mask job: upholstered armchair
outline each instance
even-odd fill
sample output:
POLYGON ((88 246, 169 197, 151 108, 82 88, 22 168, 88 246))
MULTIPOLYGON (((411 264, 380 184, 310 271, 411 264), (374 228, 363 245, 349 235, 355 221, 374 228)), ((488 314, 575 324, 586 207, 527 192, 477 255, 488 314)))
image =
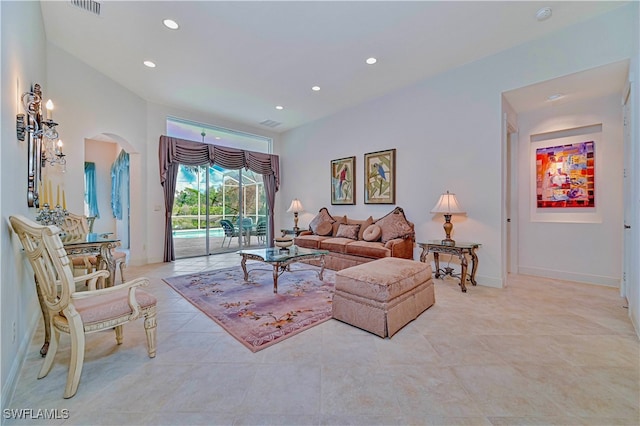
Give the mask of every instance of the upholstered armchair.
POLYGON ((123 337, 123 324, 144 317, 148 354, 152 359, 156 354, 156 300, 153 295, 139 288, 148 285, 149 281, 145 278, 139 278, 126 283, 102 289, 96 289, 96 281, 109 275, 109 271, 101 270, 74 278, 69 260, 59 235, 60 229, 54 226, 42 226, 22 216, 10 216, 10 222, 15 233, 19 238, 29 261, 34 271, 41 295, 40 302, 49 314, 45 316, 45 326, 50 328, 52 338, 43 364, 37 378, 46 377, 52 367, 58 346, 60 332, 70 334, 71 355, 65 390, 63 398, 73 397, 77 392, 84 360, 85 344, 85 334, 115 328, 116 343, 121 345, 123 337), (87 281, 89 287, 88 291, 75 292, 75 283, 87 281))

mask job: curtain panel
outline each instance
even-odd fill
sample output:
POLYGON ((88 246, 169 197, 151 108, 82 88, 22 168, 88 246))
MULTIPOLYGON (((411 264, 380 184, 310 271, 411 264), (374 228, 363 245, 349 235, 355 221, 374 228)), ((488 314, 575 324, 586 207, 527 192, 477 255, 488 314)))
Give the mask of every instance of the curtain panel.
POLYGON ((111 170, 111 205, 114 218, 121 221, 123 217, 122 212, 121 186, 124 182, 128 187, 129 181, 129 154, 122 150, 121 150, 117 158, 112 165, 111 170))
POLYGON ((85 187, 85 201, 88 206, 88 216, 93 217, 100 218, 100 215, 98 207, 97 191, 96 178, 96 168, 95 163, 91 162, 85 162, 84 165, 85 187))
MULTIPOLYGON (((164 262, 175 261, 175 254, 173 246, 172 223, 171 217, 174 201, 178 168, 179 164, 194 166, 203 165, 218 165, 230 170, 245 168, 263 176, 269 219, 268 223, 269 234, 273 239, 274 231, 273 214, 275 202, 275 195, 279 188, 279 156, 275 155, 250 151, 175 138, 162 135, 159 140, 159 160, 160 182, 163 187, 165 199, 165 235, 164 262)), ((269 246, 273 245, 271 239, 269 246)))

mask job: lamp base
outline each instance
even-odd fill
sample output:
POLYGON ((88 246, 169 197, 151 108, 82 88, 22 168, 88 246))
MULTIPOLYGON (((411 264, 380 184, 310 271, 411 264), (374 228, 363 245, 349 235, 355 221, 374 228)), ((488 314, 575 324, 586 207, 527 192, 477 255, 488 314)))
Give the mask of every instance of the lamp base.
POLYGON ((444 238, 446 239, 441 240, 441 244, 445 246, 455 246, 455 242, 454 240, 449 238, 444 238))

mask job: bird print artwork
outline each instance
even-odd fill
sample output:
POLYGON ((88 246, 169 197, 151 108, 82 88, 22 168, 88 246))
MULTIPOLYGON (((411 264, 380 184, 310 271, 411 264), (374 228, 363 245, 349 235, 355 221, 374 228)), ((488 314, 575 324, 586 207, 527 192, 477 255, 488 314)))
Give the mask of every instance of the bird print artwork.
POLYGON ((365 163, 367 172, 365 202, 370 203, 391 204, 395 202, 394 183, 395 149, 392 150, 379 152, 365 155, 365 163))

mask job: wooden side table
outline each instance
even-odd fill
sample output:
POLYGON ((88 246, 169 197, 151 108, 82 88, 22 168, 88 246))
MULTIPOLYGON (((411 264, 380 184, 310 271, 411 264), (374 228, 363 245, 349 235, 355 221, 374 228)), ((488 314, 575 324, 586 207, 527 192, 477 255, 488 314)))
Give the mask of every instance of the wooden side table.
POLYGON ((459 276, 453 272, 453 268, 447 267, 440 270, 439 259, 439 253, 457 255, 461 262, 460 283, 462 293, 467 291, 465 283, 467 279, 467 269, 468 265, 467 260, 467 255, 471 256, 472 264, 471 271, 468 275, 468 278, 472 285, 476 285, 475 275, 478 267, 478 259, 476 251, 482 244, 469 242, 456 242, 455 246, 442 245, 441 240, 430 240, 424 243, 417 242, 418 246, 422 248, 422 253, 419 260, 424 263, 428 254, 433 252, 435 267, 435 278, 440 278, 441 275, 448 275, 454 277, 459 276))

